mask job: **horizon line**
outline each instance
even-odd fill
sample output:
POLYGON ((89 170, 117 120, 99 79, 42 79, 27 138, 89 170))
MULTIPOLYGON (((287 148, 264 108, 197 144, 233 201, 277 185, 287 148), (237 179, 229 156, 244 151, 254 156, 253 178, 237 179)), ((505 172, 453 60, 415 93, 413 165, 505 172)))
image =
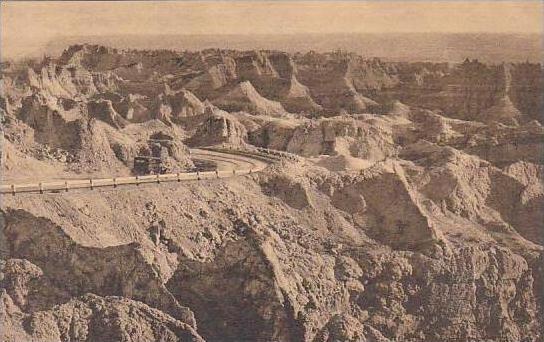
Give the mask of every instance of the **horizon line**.
POLYGON ((502 35, 514 34, 527 35, 544 35, 544 30, 541 32, 505 31, 506 32, 479 31, 409 31, 373 32, 361 32, 349 31, 327 32, 317 32, 313 31, 290 33, 251 33, 247 32, 233 33, 140 33, 142 34, 134 33, 99 34, 79 35, 60 35, 53 39, 61 37, 90 37, 113 36, 228 36, 232 35, 245 36, 254 36, 258 35, 265 36, 288 36, 304 34, 324 35, 339 34, 401 34, 479 34, 502 35))

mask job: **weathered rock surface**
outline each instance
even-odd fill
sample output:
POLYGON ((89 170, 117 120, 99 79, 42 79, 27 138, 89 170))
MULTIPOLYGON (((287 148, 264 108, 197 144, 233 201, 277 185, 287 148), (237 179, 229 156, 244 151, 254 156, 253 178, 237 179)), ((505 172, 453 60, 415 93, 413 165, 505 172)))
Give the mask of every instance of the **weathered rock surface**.
MULTIPOLYGON (((305 165, 306 174, 300 173, 301 165, 286 165, 283 170, 271 170, 255 179, 236 179, 205 184, 146 189, 136 193, 69 194, 63 197, 36 198, 30 202, 15 198, 4 203, 4 207, 22 207, 31 214, 10 210, 4 213, 12 256, 26 259, 39 266, 50 281, 60 290, 70 290, 76 297, 90 291, 103 296, 114 294, 141 300, 151 306, 171 313, 177 301, 195 312, 197 331, 208 341, 248 339, 275 340, 324 340, 329 335, 343 338, 398 339, 408 341, 471 340, 521 340, 539 335, 538 292, 534 284, 540 275, 533 265, 543 247, 528 242, 505 225, 484 227, 447 206, 441 209, 437 199, 426 200, 427 193, 415 186, 414 179, 420 178, 409 165, 378 165, 362 174, 340 176, 305 165), (164 220, 164 228, 157 250, 145 227, 155 220, 164 220), (140 240, 143 259, 132 245, 112 246, 140 240), (177 259, 164 263, 160 253, 168 253, 177 259), (64 247, 50 247, 47 241, 62 241, 64 247), (120 276, 128 266, 135 278, 120 276), (161 270, 155 278, 148 278, 154 267, 161 270), (114 244, 106 249, 79 245, 100 245, 114 244), (69 235, 60 239, 60 226, 69 235), (47 224, 35 215, 50 217, 47 224), (111 214, 102 219, 105 206, 111 214), (113 285, 111 279, 119 279, 119 287, 113 285), (87 205, 75 204, 83 197, 87 205), (107 235, 99 226, 109 226, 107 235), (40 231, 32 224, 40 220, 40 231), (110 279, 109 286, 99 279, 110 279), (42 251, 50 251, 46 260, 42 251)), ((60 304, 72 297, 65 292, 64 299, 51 304, 60 304)), ((458 198, 466 207, 466 195, 458 198)), ((50 293, 48 298, 59 298, 58 294, 50 293)), ((43 294, 33 296, 43 300, 43 294)))
POLYGON ((239 146, 245 144, 247 139, 247 130, 234 116, 224 111, 215 108, 207 110, 207 118, 198 126, 194 135, 186 141, 189 146, 211 146, 225 143, 234 146, 239 146))
POLYGON ((144 304, 119 297, 101 297, 89 294, 73 299, 66 303, 55 307, 50 310, 37 312, 27 316, 16 308, 6 294, 1 292, 2 302, 1 315, 4 320, 3 324, 2 339, 7 342, 33 341, 91 341, 95 342, 104 341, 169 341, 198 342, 205 341, 190 326, 144 304))
POLYGON ((249 81, 246 81, 239 84, 227 93, 214 101, 214 104, 227 111, 244 111, 257 114, 272 116, 281 116, 287 113, 280 103, 266 99, 260 95, 249 81))
POLYGON ((74 45, 58 58, 3 66, 1 105, 3 135, 2 168, 4 179, 17 181, 130 174, 135 156, 149 156, 155 146, 168 153, 166 163, 181 170, 193 167, 188 148, 226 144, 235 148, 250 144, 299 154, 299 158, 280 160, 261 172, 242 177, 56 193, 11 195, 2 197, 0 221, 0 313, 2 341, 294 341, 323 342, 352 341, 456 342, 461 341, 541 341, 544 335, 543 190, 542 66, 530 63, 490 65, 468 60, 460 64, 384 62, 341 52, 291 54, 275 51, 239 51, 211 49, 195 52, 120 50, 91 45, 74 45))

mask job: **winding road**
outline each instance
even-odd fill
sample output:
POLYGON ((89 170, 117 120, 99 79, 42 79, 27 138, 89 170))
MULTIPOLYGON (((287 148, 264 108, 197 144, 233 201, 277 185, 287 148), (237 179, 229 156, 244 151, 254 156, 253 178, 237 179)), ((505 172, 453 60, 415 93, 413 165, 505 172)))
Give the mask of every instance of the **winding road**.
POLYGON ((147 183, 175 182, 234 177, 261 171, 269 165, 288 155, 278 151, 264 149, 248 150, 216 149, 205 149, 190 149, 191 159, 196 162, 202 162, 213 165, 217 168, 213 171, 172 173, 156 175, 134 176, 107 178, 84 178, 54 179, 44 180, 40 182, 24 182, 12 183, 4 181, 0 186, 0 193, 4 194, 31 193, 58 192, 74 189, 92 189, 102 187, 115 187, 132 184, 137 185, 147 183))

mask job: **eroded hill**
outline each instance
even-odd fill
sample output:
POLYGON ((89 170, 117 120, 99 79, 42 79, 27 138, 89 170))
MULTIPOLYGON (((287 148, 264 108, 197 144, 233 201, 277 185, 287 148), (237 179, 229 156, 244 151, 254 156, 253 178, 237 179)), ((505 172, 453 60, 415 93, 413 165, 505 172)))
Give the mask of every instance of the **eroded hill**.
POLYGON ((1 262, 0 267, 2 335, 5 341, 393 341, 538 341, 542 339, 543 225, 544 190, 542 186, 542 65, 526 63, 487 65, 471 59, 457 65, 433 63, 391 63, 340 52, 291 54, 275 51, 208 50, 193 52, 118 50, 100 46, 73 45, 59 57, 3 66, 1 105, 3 119, 2 172, 5 181, 132 174, 134 158, 161 149, 172 171, 194 169, 188 147, 227 145, 240 148, 251 145, 290 152, 301 158, 281 161, 254 175, 206 181, 60 193, 7 195, 2 198, 1 262))

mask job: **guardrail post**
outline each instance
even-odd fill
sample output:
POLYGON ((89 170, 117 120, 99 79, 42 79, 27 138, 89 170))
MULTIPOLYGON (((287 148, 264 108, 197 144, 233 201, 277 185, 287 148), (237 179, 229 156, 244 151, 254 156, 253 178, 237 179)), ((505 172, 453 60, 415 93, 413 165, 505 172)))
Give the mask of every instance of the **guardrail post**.
POLYGON ((136 185, 139 186, 140 184, 139 176, 137 174, 135 177, 136 185))
POLYGON ((91 179, 93 178, 89 179, 90 183, 90 189, 93 190, 94 188, 93 179, 91 179))
POLYGON ((177 174, 177 181, 180 182, 181 180, 181 174, 179 171, 177 174))
POLYGON ((43 194, 44 190, 43 188, 43 184, 41 181, 39 184, 39 190, 40 194, 43 194))
POLYGON ((117 187, 117 183, 116 178, 113 178, 113 187, 116 188, 117 187))
POLYGON ((219 174, 217 169, 215 170, 216 178, 219 178, 219 174))
POLYGON ((15 187, 15 184, 11 184, 11 188, 12 194, 14 197, 16 193, 15 187))
POLYGON ((160 184, 160 174, 157 174, 156 178, 157 184, 160 184))
POLYGON ((200 174, 198 170, 197 173, 197 180, 201 180, 200 174))
POLYGON ((68 181, 65 181, 65 191, 68 192, 69 188, 68 181))

